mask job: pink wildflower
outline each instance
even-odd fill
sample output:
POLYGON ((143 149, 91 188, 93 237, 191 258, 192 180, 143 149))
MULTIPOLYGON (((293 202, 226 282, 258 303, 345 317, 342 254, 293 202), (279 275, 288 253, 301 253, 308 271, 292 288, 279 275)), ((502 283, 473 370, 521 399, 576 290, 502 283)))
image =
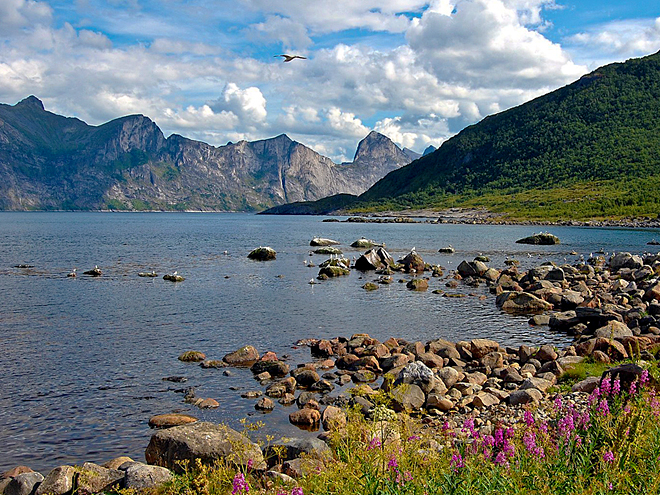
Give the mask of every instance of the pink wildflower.
POLYGON ((556 411, 562 410, 561 409, 563 405, 562 400, 560 395, 557 395, 554 400, 554 406, 556 411))
POLYGON ((642 386, 642 387, 649 382, 649 374, 648 370, 644 369, 641 374, 640 377, 640 386, 642 386))
POLYGON ((614 461, 615 457, 612 451, 605 451, 603 455, 603 461, 609 463, 615 462, 614 461))
POLYGON ((415 441, 420 440, 420 437, 417 435, 413 435, 407 438, 408 441, 415 441))
POLYGON ((509 463, 504 452, 499 452, 496 456, 493 462, 498 465, 501 466, 509 468, 509 463))
POLYGON ((532 413, 528 410, 525 410, 524 415, 524 419, 527 426, 529 427, 533 426, 534 422, 534 418, 532 413))
POLYGON ((609 375, 608 374, 601 382, 600 388, 603 395, 607 395, 610 393, 611 389, 611 379, 609 375))
POLYGON ((618 375, 617 377, 614 381, 612 386, 611 395, 615 396, 619 394, 621 389, 620 386, 620 381, 618 375))
POLYGON ((630 386, 629 391, 630 395, 635 395, 637 390, 637 382, 635 381, 630 384, 630 386))
POLYGON ((368 451, 376 448, 381 446, 381 442, 379 438, 378 437, 374 437, 370 442, 367 448, 368 451))
POLYGON ((303 490, 301 487, 296 487, 292 489, 291 494, 292 495, 304 495, 303 490))
POLYGON ((236 495, 242 493, 248 494, 249 490, 249 486, 242 472, 238 472, 234 477, 232 483, 232 495, 236 495))
POLYGON ((460 469, 465 467, 464 461, 461 454, 459 453, 454 453, 451 459, 450 464, 452 471, 456 472, 460 469))
POLYGON ((610 411, 609 409, 609 405, 606 399, 602 399, 598 406, 597 410, 604 416, 605 416, 609 415, 610 411))
POLYGON ((396 457, 393 455, 392 454, 388 463, 388 469, 394 470, 398 470, 398 463, 396 457))

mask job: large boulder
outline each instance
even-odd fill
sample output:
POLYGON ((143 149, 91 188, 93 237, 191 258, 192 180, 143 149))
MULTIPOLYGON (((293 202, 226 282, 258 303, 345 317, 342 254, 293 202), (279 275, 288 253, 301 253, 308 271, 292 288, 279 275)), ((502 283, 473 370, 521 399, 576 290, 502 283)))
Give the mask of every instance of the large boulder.
POLYGON ((418 411, 423 407, 426 401, 426 396, 420 387, 414 384, 402 384, 395 387, 391 392, 392 404, 393 409, 398 412, 404 411, 407 412, 418 411))
POLYGON ((170 413, 153 416, 150 418, 148 423, 151 428, 168 428, 193 423, 199 421, 194 417, 186 414, 174 413, 170 413))
POLYGON ((258 445, 251 442, 248 438, 225 425, 221 425, 208 422, 198 422, 188 425, 180 426, 158 431, 151 438, 145 453, 145 458, 149 464, 160 466, 175 470, 181 470, 178 461, 200 459, 205 463, 210 464, 222 459, 241 466, 245 466, 251 458, 254 469, 265 469, 264 458, 258 445))
POLYGON ((546 233, 541 232, 518 240, 515 242, 521 244, 540 245, 554 245, 560 243, 560 239, 556 236, 552 234, 546 233))
POLYGON ((163 467, 148 465, 141 463, 133 463, 125 469, 124 488, 131 490, 138 491, 149 490, 159 486, 171 480, 172 474, 169 469, 163 467))
POLYGON ((125 477, 125 473, 117 469, 109 469, 93 463, 86 462, 78 469, 77 488, 79 493, 98 493, 107 492, 120 485, 123 481, 125 477))
POLYGON ((626 337, 632 337, 633 335, 632 331, 623 323, 616 321, 611 321, 606 325, 597 329, 594 334, 595 337, 600 337, 620 340, 626 337))
POLYGON ((428 288, 428 282, 426 279, 422 278, 416 278, 407 282, 406 286, 409 290, 418 291, 426 291, 428 288))
POLYGON ((338 241, 326 238, 314 237, 310 242, 310 246, 328 246, 341 244, 338 241))
POLYGON ((34 495, 63 495, 69 492, 73 489, 73 479, 76 472, 75 468, 72 466, 64 465, 55 468, 49 472, 43 481, 38 487, 34 495))
POLYGON ((250 345, 247 345, 233 352, 227 354, 223 357, 223 361, 229 365, 240 367, 248 367, 253 365, 260 357, 259 353, 256 348, 250 345))
POLYGON ((615 272, 623 268, 638 269, 643 266, 643 261, 640 256, 634 255, 628 252, 620 252, 610 258, 610 269, 615 272))
POLYGON ((470 343, 470 351, 475 359, 480 359, 492 352, 495 352, 499 350, 499 345, 496 341, 489 339, 473 339, 470 343))
POLYGON ((282 377, 286 376, 289 372, 290 368, 288 364, 282 361, 278 360, 270 360, 266 361, 258 361, 253 364, 250 369, 256 375, 266 372, 272 377, 282 377))
POLYGON ((457 270, 462 277, 480 277, 484 275, 488 270, 488 266, 484 263, 480 261, 473 261, 469 262, 464 260, 457 268, 457 270))
POLYGON ((357 259, 355 263, 355 269, 362 271, 375 270, 394 265, 394 260, 384 248, 380 247, 374 249, 370 249, 357 259))
POLYGON ((5 488, 4 495, 30 495, 35 492, 35 487, 39 485, 44 479, 43 475, 37 472, 25 472, 13 477, 9 483, 5 488))
POLYGON ((509 291, 501 293, 496 299, 496 305, 502 310, 508 313, 517 314, 529 314, 538 313, 552 309, 552 304, 531 294, 523 292, 515 292, 509 291))
POLYGON ((351 244, 351 247, 361 249, 369 249, 375 246, 381 246, 382 248, 382 244, 379 244, 372 240, 361 237, 362 238, 358 239, 351 244))
POLYGON ((269 247, 260 247, 253 250, 248 254, 248 258, 253 260, 260 261, 265 261, 272 260, 276 259, 276 251, 269 247))
POLYGON ((410 272, 414 271, 417 272, 421 272, 425 270, 425 263, 421 256, 413 250, 399 261, 403 266, 406 272, 410 272))
POLYGON ((275 440, 264 448, 264 452, 265 456, 268 460, 269 465, 277 464, 304 456, 308 458, 316 458, 318 459, 332 456, 332 451, 325 442, 317 438, 284 438, 280 440, 275 440))

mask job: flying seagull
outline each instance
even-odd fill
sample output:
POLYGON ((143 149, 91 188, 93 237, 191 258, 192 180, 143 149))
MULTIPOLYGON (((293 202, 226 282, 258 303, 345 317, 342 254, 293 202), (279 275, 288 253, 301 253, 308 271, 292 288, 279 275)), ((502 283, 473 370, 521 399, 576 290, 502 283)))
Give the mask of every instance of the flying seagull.
POLYGON ((296 55, 280 54, 282 55, 278 55, 274 56, 274 58, 281 57, 283 57, 283 62, 290 62, 295 59, 301 59, 306 60, 307 58, 302 56, 296 55))

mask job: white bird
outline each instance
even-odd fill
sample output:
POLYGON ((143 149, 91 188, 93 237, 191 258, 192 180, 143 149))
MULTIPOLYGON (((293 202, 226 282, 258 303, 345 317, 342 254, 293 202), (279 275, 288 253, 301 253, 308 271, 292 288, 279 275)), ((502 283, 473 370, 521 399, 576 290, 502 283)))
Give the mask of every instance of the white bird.
POLYGON ((174 271, 172 275, 175 276, 178 274, 178 271, 174 271))
POLYGON ((67 276, 73 278, 77 276, 76 272, 77 270, 77 268, 73 268, 72 272, 68 273, 67 276))
POLYGON ((282 54, 274 56, 274 58, 283 57, 283 62, 290 62, 295 59, 301 59, 306 60, 307 58, 303 56, 295 55, 282 54))

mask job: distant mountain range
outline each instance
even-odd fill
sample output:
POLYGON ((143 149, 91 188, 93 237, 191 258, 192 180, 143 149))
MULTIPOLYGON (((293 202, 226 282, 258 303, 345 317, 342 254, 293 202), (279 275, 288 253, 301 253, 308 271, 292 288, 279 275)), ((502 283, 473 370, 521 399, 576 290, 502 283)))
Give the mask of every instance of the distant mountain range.
POLYGON ((0 210, 88 210, 92 209, 157 210, 254 211, 289 202, 315 200, 340 193, 359 195, 389 172, 409 163, 421 155, 398 147, 388 138, 373 131, 359 143, 353 162, 338 164, 284 135, 253 142, 242 141, 217 147, 174 134, 167 139, 154 122, 142 115, 126 116, 99 126, 91 126, 78 119, 65 117, 46 111, 38 98, 31 96, 14 105, 0 104, 0 210))
POLYGON ((446 142, 437 150, 386 176, 357 198, 343 195, 318 202, 289 205, 269 211, 275 213, 325 213, 343 211, 364 211, 459 207, 484 207, 516 219, 581 219, 630 216, 656 216, 660 211, 660 52, 646 57, 600 67, 574 83, 512 109, 487 117, 477 124, 468 127, 446 142))

